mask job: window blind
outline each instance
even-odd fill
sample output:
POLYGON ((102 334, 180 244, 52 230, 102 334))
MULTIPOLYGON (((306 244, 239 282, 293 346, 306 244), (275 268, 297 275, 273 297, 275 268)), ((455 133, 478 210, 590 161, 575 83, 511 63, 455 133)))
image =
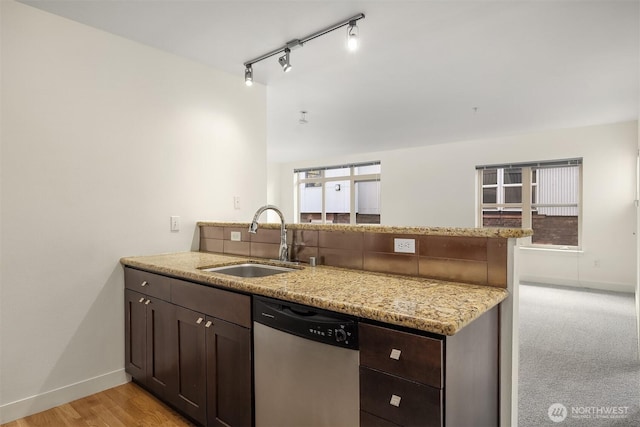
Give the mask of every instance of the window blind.
POLYGON ((477 165, 475 170, 494 169, 502 168, 507 169, 527 167, 538 168, 552 167, 571 166, 582 165, 582 158, 574 158, 572 159, 568 159, 545 161, 526 162, 520 163, 492 164, 494 165, 477 165))

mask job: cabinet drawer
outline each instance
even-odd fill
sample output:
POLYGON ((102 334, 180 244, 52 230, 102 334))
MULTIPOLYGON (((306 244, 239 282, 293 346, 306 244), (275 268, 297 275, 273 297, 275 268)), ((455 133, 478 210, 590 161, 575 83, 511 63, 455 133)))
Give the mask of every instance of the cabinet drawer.
POLYGON ((360 323, 359 328, 360 352, 360 365, 372 368, 393 374, 441 389, 443 385, 442 372, 443 345, 441 340, 434 339, 381 327, 360 323))
POLYGON ((251 301, 250 296, 223 290, 207 286, 175 279, 171 279, 171 302, 178 305, 236 324, 249 328, 251 328, 251 301))
POLYGON ((360 427, 400 427, 398 425, 368 413, 364 411, 360 411, 360 427))
POLYGON ((360 406, 361 410, 377 416, 393 423, 405 426, 442 426, 442 390, 397 377, 392 375, 361 367, 360 372, 360 406))
POLYGON ((125 288, 129 289, 151 296, 168 301, 170 298, 170 279, 167 277, 143 271, 125 267, 125 288))

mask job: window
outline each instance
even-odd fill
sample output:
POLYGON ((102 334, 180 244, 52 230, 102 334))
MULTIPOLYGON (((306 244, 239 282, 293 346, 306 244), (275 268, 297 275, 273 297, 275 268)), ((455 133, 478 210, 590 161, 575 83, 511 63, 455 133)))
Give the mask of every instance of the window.
POLYGON ((301 169, 294 170, 294 176, 296 192, 296 202, 295 211, 299 223, 312 222, 319 223, 380 224, 380 178, 381 166, 379 162, 301 169))
POLYGON ((478 166, 478 217, 482 227, 532 228, 534 232, 530 242, 534 245, 548 245, 566 247, 580 247, 580 200, 582 159, 570 159, 570 160, 504 165, 478 166))

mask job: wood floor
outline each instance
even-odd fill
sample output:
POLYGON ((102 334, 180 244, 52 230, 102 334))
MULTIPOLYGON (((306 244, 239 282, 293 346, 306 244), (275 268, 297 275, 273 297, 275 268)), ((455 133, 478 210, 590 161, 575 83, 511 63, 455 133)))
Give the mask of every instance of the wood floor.
POLYGON ((123 385, 33 415, 4 424, 0 427, 45 427, 72 426, 76 427, 97 426, 123 427, 140 426, 186 427, 194 425, 183 418, 173 410, 162 403, 138 386, 132 383, 128 383, 123 385))

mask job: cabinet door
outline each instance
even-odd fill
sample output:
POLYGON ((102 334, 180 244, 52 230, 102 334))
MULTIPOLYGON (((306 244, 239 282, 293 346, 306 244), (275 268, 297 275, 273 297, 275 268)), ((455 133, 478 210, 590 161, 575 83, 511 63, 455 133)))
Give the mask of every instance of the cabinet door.
POLYGON ((165 399, 176 394, 177 386, 176 353, 176 335, 175 306, 167 302, 156 298, 148 297, 149 304, 145 301, 146 308, 147 348, 146 352, 147 362, 147 387, 157 395, 165 399))
POLYGON ((251 353, 251 333, 249 329, 215 318, 208 318, 206 330, 207 338, 206 342, 207 350, 207 410, 208 426, 230 426, 237 427, 252 425, 252 400, 251 377, 252 368, 251 353))
POLYGON ((176 341, 175 345, 177 349, 176 359, 177 373, 177 392, 172 401, 176 407, 195 420, 204 425, 206 421, 206 382, 205 343, 205 315, 175 305, 176 323, 176 341))
POLYGON ((138 382, 146 385, 147 380, 146 369, 147 358, 146 351, 147 347, 146 334, 146 297, 139 293, 127 289, 125 292, 125 371, 131 375, 138 382))

